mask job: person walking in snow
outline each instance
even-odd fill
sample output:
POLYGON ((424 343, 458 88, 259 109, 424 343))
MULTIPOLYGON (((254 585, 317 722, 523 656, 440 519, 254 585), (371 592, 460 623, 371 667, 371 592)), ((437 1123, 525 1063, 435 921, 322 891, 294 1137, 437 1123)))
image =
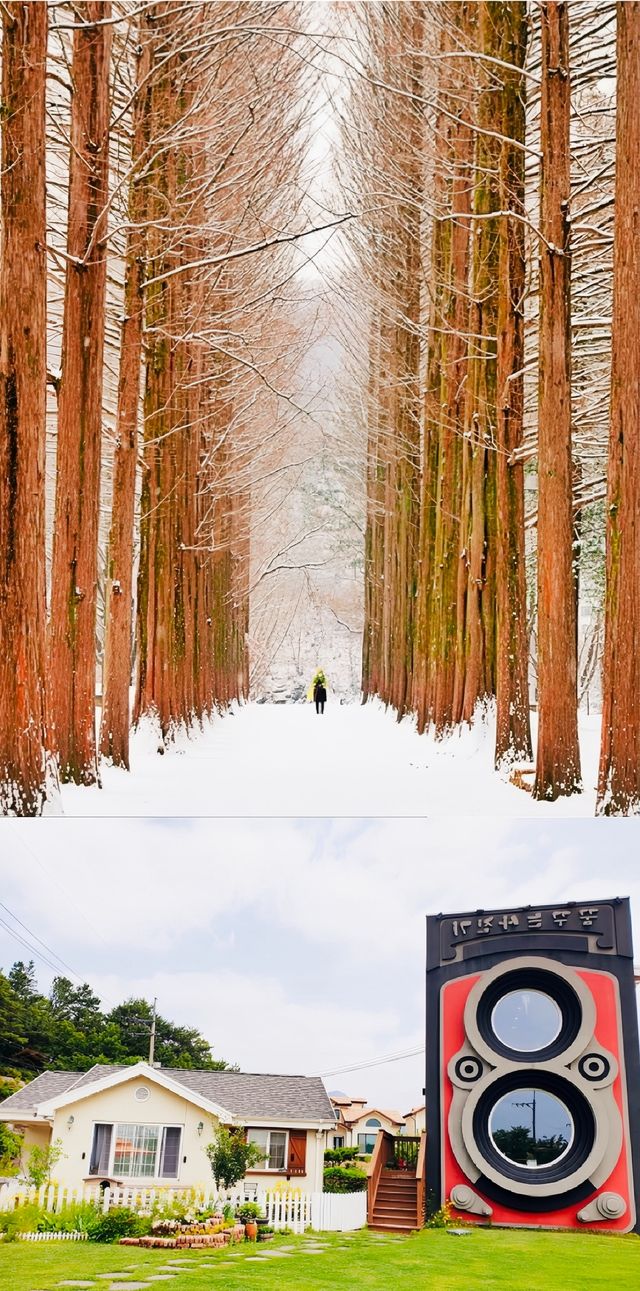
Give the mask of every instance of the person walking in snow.
POLYGON ((312 684, 311 691, 316 710, 316 714, 323 714, 327 696, 327 684, 326 677, 322 669, 319 669, 314 676, 312 684))

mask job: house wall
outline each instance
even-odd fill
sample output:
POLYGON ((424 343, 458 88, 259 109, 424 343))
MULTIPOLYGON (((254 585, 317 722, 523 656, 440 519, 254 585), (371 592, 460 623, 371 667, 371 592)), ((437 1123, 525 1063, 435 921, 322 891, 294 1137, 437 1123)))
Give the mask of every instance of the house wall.
POLYGON ((22 1125, 17 1120, 14 1124, 15 1130, 20 1132, 23 1136, 22 1146, 20 1156, 20 1169, 25 1170, 30 1150, 34 1145, 44 1149, 49 1144, 50 1138, 50 1126, 47 1124, 28 1124, 22 1125))
POLYGON ((201 1109, 174 1093, 139 1077, 61 1108, 55 1114, 52 1133, 53 1139, 60 1139, 65 1155, 56 1166, 53 1177, 57 1181, 75 1189, 87 1181, 96 1182, 96 1176, 89 1176, 89 1170, 94 1124, 98 1122, 113 1122, 158 1125, 178 1125, 183 1127, 177 1179, 124 1180, 133 1183, 140 1182, 148 1186, 191 1187, 210 1185, 212 1180, 210 1168, 204 1149, 212 1139, 215 1122, 201 1109), (150 1092, 145 1102, 136 1100, 135 1091, 144 1086, 150 1092), (200 1122, 204 1123, 202 1134, 198 1134, 197 1127, 200 1122), (73 1123, 69 1128, 68 1121, 72 1115, 73 1123))
POLYGON ((426 1108, 422 1108, 417 1111, 412 1113, 406 1117, 406 1133, 412 1136, 419 1136, 426 1130, 426 1108))
MULTIPOLYGON (((211 1186, 212 1178, 209 1162, 204 1150, 212 1140, 217 1121, 199 1107, 177 1094, 138 1076, 131 1080, 94 1094, 60 1109, 55 1114, 51 1137, 61 1140, 65 1154, 53 1172, 53 1180, 73 1189, 87 1182, 96 1182, 96 1176, 88 1175, 95 1122, 178 1125, 183 1129, 177 1179, 122 1179, 126 1183, 172 1188, 211 1186), (150 1091, 146 1101, 137 1100, 134 1093, 143 1086, 150 1091), (204 1122, 203 1132, 198 1134, 199 1122, 204 1122), (73 1115, 73 1124, 67 1124, 73 1115)), ((315 1130, 307 1131, 306 1174, 292 1178, 291 1186, 310 1190, 321 1188, 322 1174, 323 1144, 318 1142, 315 1130)), ((263 1185, 286 1177, 270 1171, 250 1172, 247 1177, 263 1185)), ((269 1128, 291 1128, 274 1122, 269 1128)))
MULTIPOLYGON (((286 1185, 292 1189, 299 1188, 312 1191, 322 1191, 325 1141, 324 1131, 308 1130, 307 1136, 305 1166, 306 1164, 306 1174, 293 1176, 286 1185)), ((275 1185, 283 1180, 286 1182, 286 1174, 270 1171, 258 1170, 247 1171, 246 1180, 256 1181, 261 1187, 269 1187, 271 1183, 275 1185)), ((275 1124, 270 1128, 291 1128, 287 1125, 279 1126, 275 1124)))
POLYGON ((351 1124, 348 1131, 350 1137, 344 1141, 346 1146, 356 1145, 358 1141, 358 1134, 365 1133, 376 1133, 375 1128, 366 1126, 367 1120, 375 1118, 380 1122, 381 1128, 396 1136, 401 1132, 400 1127, 397 1123, 386 1118, 383 1113, 379 1112, 374 1109, 365 1109, 359 1119, 351 1124))

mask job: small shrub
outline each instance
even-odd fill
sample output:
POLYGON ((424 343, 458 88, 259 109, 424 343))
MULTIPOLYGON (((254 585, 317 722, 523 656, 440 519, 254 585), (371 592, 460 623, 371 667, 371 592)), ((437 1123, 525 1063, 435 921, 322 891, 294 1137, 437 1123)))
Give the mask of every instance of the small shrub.
POLYGON ((31 1148, 28 1154, 25 1171, 28 1182, 34 1187, 39 1188, 43 1185, 50 1182, 51 1174, 56 1164, 66 1155, 63 1148, 62 1140, 56 1139, 45 1147, 41 1147, 36 1145, 31 1148))
POLYGON ((18 1172, 20 1156, 23 1142, 23 1136, 10 1130, 7 1124, 0 1123, 0 1175, 14 1175, 18 1172))
POLYGON ((430 1215, 426 1222, 426 1227, 434 1229, 443 1229, 451 1226, 454 1221, 451 1211, 451 1205, 447 1200, 441 1207, 430 1215))
POLYGON ((95 1217, 87 1229, 89 1240, 94 1242, 111 1243, 116 1242, 123 1237, 134 1237, 147 1235, 151 1229, 151 1219, 125 1207, 116 1207, 105 1213, 95 1211, 95 1217))
POLYGON ((53 1212, 45 1211, 39 1213, 35 1229, 40 1232, 79 1232, 88 1233, 99 1212, 93 1203, 86 1202, 74 1204, 64 1205, 58 1210, 53 1212))
POLYGON ((231 1188, 242 1179, 247 1170, 265 1161, 265 1153, 258 1145, 245 1139, 243 1130, 229 1128, 221 1125, 216 1128, 213 1140, 205 1149, 217 1187, 226 1189, 231 1188))
POLYGON ((330 1164, 338 1164, 345 1162, 354 1161, 359 1155, 359 1150, 357 1146, 326 1149, 324 1156, 325 1161, 330 1164))
POLYGON ((237 1219, 243 1224, 254 1222, 263 1215, 262 1209, 260 1205, 254 1202, 247 1202, 238 1207, 236 1213, 237 1219))
POLYGON ((365 1172, 356 1167, 347 1167, 333 1166, 324 1170, 323 1179, 323 1188, 326 1193, 345 1193, 363 1191, 367 1188, 368 1179, 365 1172))

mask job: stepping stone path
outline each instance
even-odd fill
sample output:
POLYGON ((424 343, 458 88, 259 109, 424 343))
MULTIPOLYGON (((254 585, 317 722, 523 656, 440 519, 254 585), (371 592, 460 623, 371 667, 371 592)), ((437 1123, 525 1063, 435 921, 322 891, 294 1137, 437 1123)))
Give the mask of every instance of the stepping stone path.
POLYGON ((58 1285, 62 1286, 78 1288, 91 1288, 96 1284, 92 1281, 67 1280, 62 1282, 58 1285))
POLYGON ((124 1282, 113 1282, 108 1291, 130 1291, 142 1291, 150 1285, 147 1281, 128 1281, 124 1282))

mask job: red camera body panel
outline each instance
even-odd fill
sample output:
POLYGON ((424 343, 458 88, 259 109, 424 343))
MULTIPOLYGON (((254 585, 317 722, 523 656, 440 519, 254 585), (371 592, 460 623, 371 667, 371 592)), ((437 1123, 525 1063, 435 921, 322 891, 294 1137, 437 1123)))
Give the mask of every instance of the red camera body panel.
MULTIPOLYGON (((448 1065, 467 1041, 464 1018, 466 1002, 473 987, 482 977, 482 973, 475 972, 446 982, 441 989, 441 1032, 440 1049, 442 1177, 442 1198, 449 1198, 455 1185, 469 1185, 491 1205, 493 1223, 509 1226, 537 1226, 553 1228, 584 1229, 584 1225, 576 1216, 585 1204, 585 1198, 561 1208, 545 1210, 534 1215, 524 1215, 522 1209, 512 1208, 484 1195, 480 1186, 466 1177, 453 1152, 448 1131, 449 1116, 453 1099, 453 1086, 448 1074, 448 1065)), ((620 1066, 613 1085, 613 1093, 624 1127, 623 1140, 618 1158, 605 1183, 594 1189, 593 1196, 605 1191, 614 1192, 624 1198, 627 1205, 626 1214, 619 1218, 598 1221, 596 1228, 614 1232, 626 1232, 633 1227, 635 1216, 633 1184, 629 1160, 627 1102, 623 1085, 624 1059, 620 1004, 616 979, 605 972, 576 969, 574 970, 592 996, 596 1011, 595 1038, 600 1045, 614 1056, 620 1066)), ((482 1216, 453 1209, 453 1213, 465 1222, 487 1223, 482 1216)))

